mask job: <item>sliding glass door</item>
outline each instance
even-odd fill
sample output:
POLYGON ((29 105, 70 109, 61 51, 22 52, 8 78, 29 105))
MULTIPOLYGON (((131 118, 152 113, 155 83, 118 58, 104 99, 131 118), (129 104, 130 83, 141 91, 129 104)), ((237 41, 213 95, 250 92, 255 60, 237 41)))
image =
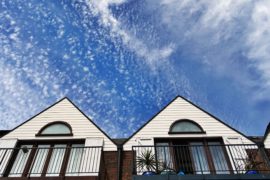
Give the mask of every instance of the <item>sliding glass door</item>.
POLYGON ((158 162, 158 170, 160 171, 164 169, 174 169, 174 165, 173 158, 172 154, 171 149, 169 146, 169 143, 156 143, 157 162, 158 162))
POLYGON ((17 153, 18 153, 16 158, 11 169, 10 174, 9 172, 9 177, 21 177, 24 172, 25 167, 29 156, 32 150, 33 145, 23 145, 17 153))
POLYGON ((44 168, 45 163, 47 158, 50 146, 51 145, 38 145, 38 147, 36 151, 34 159, 30 169, 30 176, 33 177, 40 177, 44 168))
POLYGON ((189 146, 185 144, 176 144, 178 145, 174 145, 173 148, 175 155, 175 160, 176 166, 175 164, 176 169, 174 169, 178 172, 181 171, 185 173, 186 174, 193 174, 194 170, 193 166, 192 157, 191 155, 189 146))
POLYGON ((226 158, 225 150, 221 144, 220 142, 208 142, 208 146, 210 150, 215 170, 215 173, 218 174, 230 174, 230 170, 228 164, 228 162, 226 158))
POLYGON ((59 176, 60 174, 61 169, 63 162, 64 157, 66 150, 67 145, 63 144, 56 144, 58 145, 54 145, 54 147, 52 151, 52 153, 48 167, 46 174, 46 176, 59 176))
POLYGON ((69 160, 66 171, 66 176, 79 176, 80 172, 81 172, 82 162, 83 154, 85 150, 83 147, 85 146, 81 144, 75 144, 77 145, 72 145, 73 148, 71 149, 70 154, 69 160))
MULTIPOLYGON (((18 149, 14 151, 13 156, 14 160, 9 163, 11 168, 6 170, 9 177, 34 177, 57 176, 61 176, 66 175, 70 176, 77 175, 82 169, 83 164, 81 164, 83 156, 85 153, 84 144, 42 144, 36 145, 38 144, 30 145, 21 145, 18 149)), ((95 159, 99 160, 101 152, 97 152, 94 157, 99 156, 95 159)), ((101 150, 97 148, 96 152, 101 150)), ((92 151, 88 158, 90 158, 92 151)))
MULTIPOLYGON (((177 172, 183 171, 186 174, 231 174, 231 168, 227 153, 220 140, 212 139, 169 139, 167 140, 163 139, 156 142, 156 148, 157 158, 158 162, 166 162, 165 165, 173 169, 177 172)), ((158 170, 162 170, 161 166, 158 170)))
POLYGON ((209 163, 208 159, 206 155, 205 148, 202 142, 194 142, 190 143, 190 148, 193 161, 194 169, 195 174, 210 174, 209 163))

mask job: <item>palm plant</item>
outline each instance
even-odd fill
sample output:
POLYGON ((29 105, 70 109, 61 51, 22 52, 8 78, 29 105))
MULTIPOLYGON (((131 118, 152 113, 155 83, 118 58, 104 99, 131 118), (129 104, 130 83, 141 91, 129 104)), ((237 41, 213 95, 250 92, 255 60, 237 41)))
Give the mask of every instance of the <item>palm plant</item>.
POLYGON ((142 152, 141 153, 137 158, 137 167, 142 170, 145 169, 148 171, 154 171, 156 170, 156 166, 157 162, 155 158, 155 155, 151 152, 153 151, 148 149, 142 152))

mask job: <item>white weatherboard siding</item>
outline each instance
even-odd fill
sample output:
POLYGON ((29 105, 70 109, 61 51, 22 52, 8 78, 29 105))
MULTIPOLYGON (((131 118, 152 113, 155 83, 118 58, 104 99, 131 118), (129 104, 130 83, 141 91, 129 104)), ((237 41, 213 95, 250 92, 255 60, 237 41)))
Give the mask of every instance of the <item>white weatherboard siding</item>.
POLYGON ((124 144, 124 150, 131 150, 132 146, 141 145, 154 145, 154 138, 161 138, 190 137, 222 137, 225 144, 253 144, 253 142, 237 132, 225 125, 220 122, 216 119, 204 112, 187 101, 180 97, 178 97, 146 125, 124 144), (206 132, 206 134, 168 134, 170 126, 174 122, 180 119, 189 119, 194 121, 198 123, 206 132))
POLYGON ((78 139, 95 138, 99 138, 103 139, 103 146, 105 151, 113 151, 117 150, 116 145, 107 137, 91 122, 67 99, 63 99, 63 100, 59 102, 45 111, 40 114, 29 121, 25 123, 6 135, 0 139, 12 139, 16 138, 20 140, 37 139, 78 139), (56 121, 63 121, 68 123, 72 126, 73 136, 41 137, 37 137, 35 136, 42 127, 49 123, 53 122, 56 121))
POLYGON ((264 144, 266 149, 270 149, 270 134, 269 136, 270 133, 268 133, 264 141, 264 144))

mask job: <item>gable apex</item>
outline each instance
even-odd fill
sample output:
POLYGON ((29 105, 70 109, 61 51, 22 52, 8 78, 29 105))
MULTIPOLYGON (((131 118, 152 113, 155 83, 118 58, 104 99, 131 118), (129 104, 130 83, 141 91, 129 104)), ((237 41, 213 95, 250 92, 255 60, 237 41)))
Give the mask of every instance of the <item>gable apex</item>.
POLYGON ((220 119, 207 111, 203 109, 199 106, 190 101, 184 97, 179 95, 177 97, 183 100, 192 105, 201 111, 205 113, 216 120, 232 130, 246 138, 252 142, 256 144, 256 142, 255 142, 247 136, 241 132, 237 130, 220 119))
POLYGON ((2 139, 9 138, 17 138, 21 140, 38 139, 46 138, 47 139, 56 138, 54 137, 40 137, 35 135, 41 130, 39 129, 51 123, 56 122, 64 122, 68 123, 71 127, 73 132, 73 137, 57 137, 61 139, 69 138, 74 139, 97 138, 104 138, 104 147, 106 150, 106 146, 115 149, 116 145, 114 141, 85 114, 68 98, 64 97, 52 105, 46 108, 42 111, 21 124, 13 129, 8 133, 2 137, 2 139))
MULTIPOLYGON (((206 136, 211 135, 212 137, 216 136, 221 136, 218 128, 221 127, 227 132, 226 137, 235 136, 243 137, 246 142, 256 143, 239 131, 230 126, 212 114, 203 109, 186 98, 182 96, 178 95, 164 107, 149 120, 140 128, 129 137, 124 143, 124 145, 126 144, 130 145, 129 141, 139 136, 146 136, 146 134, 154 138, 154 133, 150 133, 150 130, 155 132, 157 136, 165 138, 169 138, 168 132, 170 125, 177 120, 183 119, 187 119, 196 120, 198 124, 202 123, 208 130, 206 136), (213 124, 209 127, 209 123, 213 124), (161 130, 165 128, 167 130, 161 130), (212 131, 211 133, 208 132, 212 131)), ((188 137, 188 135, 185 136, 188 137)))
POLYGON ((65 100, 70 101, 67 97, 63 97, 65 98, 62 98, 46 108, 38 113, 27 120, 23 122, 17 126, 10 130, 9 131, 8 133, 3 136, 4 137, 15 130, 20 127, 26 123, 30 121, 34 118, 38 116, 44 112, 48 110, 56 105, 61 102, 65 100))

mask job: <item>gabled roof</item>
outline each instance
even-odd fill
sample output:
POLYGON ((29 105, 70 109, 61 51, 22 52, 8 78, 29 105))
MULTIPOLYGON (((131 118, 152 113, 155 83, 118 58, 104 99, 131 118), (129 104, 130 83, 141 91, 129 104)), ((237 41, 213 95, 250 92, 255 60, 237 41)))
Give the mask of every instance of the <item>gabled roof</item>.
POLYGON ((264 137, 262 136, 248 136, 249 139, 252 140, 258 144, 259 144, 263 143, 264 139, 264 137))
POLYGON ((178 95, 157 113, 153 116, 142 126, 127 139, 125 141, 123 144, 125 144, 127 142, 141 130, 157 116, 163 111, 178 98, 181 98, 190 104, 194 106, 205 113, 218 121, 239 134, 248 139, 254 143, 257 143, 251 139, 241 132, 232 127, 225 123, 217 117, 203 109, 197 105, 185 98, 185 97, 178 95))
POLYGON ((30 121, 41 114, 46 111, 52 107, 56 105, 64 100, 68 100, 82 115, 90 121, 90 123, 91 123, 102 133, 112 142, 117 146, 117 145, 103 130, 99 127, 84 113, 67 97, 65 97, 63 98, 46 108, 40 112, 24 122, 17 126, 11 130, 7 130, 9 131, 5 134, 3 135, 6 135, 10 133, 21 126, 30 121))

